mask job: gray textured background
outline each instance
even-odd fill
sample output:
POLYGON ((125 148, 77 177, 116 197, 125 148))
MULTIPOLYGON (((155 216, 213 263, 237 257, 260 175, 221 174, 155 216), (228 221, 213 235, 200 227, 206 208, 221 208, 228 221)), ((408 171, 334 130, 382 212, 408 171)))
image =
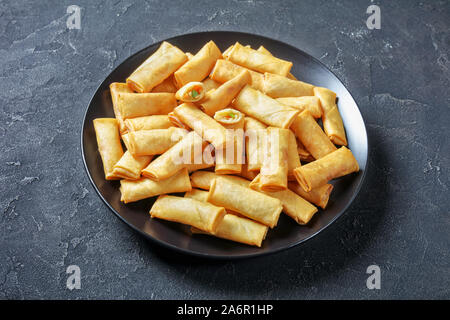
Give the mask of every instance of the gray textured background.
POLYGON ((0 2, 0 298, 201 298, 354 298, 361 299, 400 298, 450 298, 449 221, 449 89, 450 1, 375 1, 381 8, 381 30, 368 30, 365 23, 369 1, 166 1, 11 1, 0 2), (366 186, 348 212, 319 236, 302 246, 271 256, 235 262, 211 262, 180 256, 162 249, 143 239, 112 215, 89 184, 80 155, 80 135, 82 115, 95 89, 111 70, 130 55, 152 43, 179 34, 206 30, 236 30, 256 33, 282 40, 315 56, 337 74, 354 96, 366 121, 372 150, 366 186), (66 266, 79 264, 82 274, 82 290, 66 290, 66 266), (382 275, 382 290, 367 290, 365 269, 372 264, 380 265, 382 275), (82 7, 82 30, 68 30, 66 9, 72 3, 82 7))

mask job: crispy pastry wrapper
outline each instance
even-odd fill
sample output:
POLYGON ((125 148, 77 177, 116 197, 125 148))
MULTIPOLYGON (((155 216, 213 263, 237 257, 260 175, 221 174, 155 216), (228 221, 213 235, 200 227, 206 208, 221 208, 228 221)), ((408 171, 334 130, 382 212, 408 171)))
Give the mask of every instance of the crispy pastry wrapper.
POLYGON ((118 92, 119 93, 133 93, 133 92, 128 86, 126 83, 119 83, 115 82, 110 84, 110 91, 113 107, 114 114, 119 124, 119 128, 121 133, 125 133, 126 132, 126 128, 124 124, 124 120, 120 113, 119 107, 117 101, 118 92))
POLYGON ((202 163, 203 153, 203 149, 207 144, 193 131, 191 131, 181 140, 164 153, 150 163, 147 167, 142 170, 142 175, 155 181, 166 179, 172 176, 180 170, 189 166, 189 165, 202 163))
POLYGON ((303 96, 301 97, 287 97, 277 98, 276 100, 281 103, 297 109, 301 111, 308 110, 314 118, 322 118, 322 111, 320 101, 317 97, 313 96, 303 96))
POLYGON ((161 83, 170 76, 189 59, 183 51, 167 42, 163 42, 157 51, 146 60, 127 78, 126 82, 133 91, 140 93, 150 92, 155 87, 161 83))
POLYGON ((146 116, 128 119, 127 118, 124 122, 128 132, 144 130, 161 129, 167 129, 174 126, 169 119, 168 115, 154 115, 150 116, 146 116))
POLYGON ((230 175, 219 175, 213 172, 207 171, 196 171, 190 176, 192 186, 195 188, 201 188, 199 189, 209 190, 212 182, 215 178, 220 177, 232 183, 237 184, 244 187, 248 187, 251 181, 248 180, 241 177, 230 175))
POLYGON ((297 140, 294 134, 291 130, 288 130, 288 180, 295 180, 295 176, 294 175, 293 170, 298 167, 301 166, 300 159, 297 147, 297 140))
POLYGON ((164 195, 160 195, 153 205, 150 211, 151 217, 190 225, 206 232, 215 232, 219 224, 223 219, 226 213, 225 209, 223 207, 219 207, 207 202, 204 202, 189 198, 164 195))
POLYGON ((244 115, 235 109, 227 108, 216 112, 213 118, 227 129, 227 148, 216 150, 215 159, 216 163, 215 172, 219 174, 238 174, 241 172, 244 161, 245 154, 244 153, 244 115))
POLYGON ((224 83, 234 78, 242 72, 246 70, 250 73, 251 78, 251 82, 250 86, 255 89, 262 91, 264 83, 264 75, 261 73, 253 71, 241 66, 235 64, 227 60, 218 59, 215 66, 211 73, 210 78, 220 83, 224 83))
POLYGON ((93 124, 95 130, 98 147, 99 152, 102 160, 106 180, 116 180, 121 178, 113 174, 114 166, 121 158, 124 154, 120 140, 119 131, 119 125, 117 120, 113 118, 98 118, 93 120, 93 124))
POLYGON ((308 110, 304 110, 301 114, 297 116, 293 123, 291 127, 297 137, 303 145, 311 154, 315 159, 319 159, 336 150, 337 149, 320 127, 308 110))
POLYGON ((241 186, 221 177, 216 177, 211 184, 207 201, 218 206, 222 206, 227 209, 235 211, 249 218, 257 221, 272 228, 276 227, 282 208, 281 201, 246 187, 241 186))
MULTIPOLYGON (((261 45, 257 50, 258 52, 268 55, 273 56, 273 54, 263 46, 261 45)), ((289 73, 286 77, 293 80, 297 80, 293 74, 291 73, 289 73)))
POLYGON ((230 61, 236 64, 261 73, 268 72, 275 74, 278 74, 282 76, 287 76, 289 73, 292 66, 292 62, 280 59, 257 51, 251 48, 242 46, 241 44, 237 42, 230 51, 227 58, 230 61))
POLYGON ((181 87, 185 85, 190 82, 197 81, 201 81, 207 77, 211 71, 215 64, 218 59, 222 58, 222 54, 220 50, 217 46, 213 41, 210 41, 202 47, 197 54, 190 58, 188 62, 187 62, 177 70, 174 74, 178 87, 181 87))
POLYGON ((264 75, 264 93, 269 96, 273 98, 288 97, 313 96, 314 94, 313 90, 314 86, 310 84, 297 80, 291 80, 286 77, 266 72, 264 75))
POLYGON ((330 180, 341 177, 348 174, 359 171, 358 163, 350 150, 343 146, 335 151, 317 160, 295 169, 294 172, 297 181, 303 189, 303 190, 308 192, 327 183, 330 180))
POLYGON ((289 182, 288 186, 290 190, 294 191, 296 193, 308 201, 324 209, 325 209, 328 203, 330 195, 333 189, 333 185, 329 184, 326 184, 322 186, 315 188, 308 192, 304 191, 302 187, 296 182, 289 182))
POLYGON ((274 192, 266 192, 261 189, 261 175, 258 175, 252 182, 249 187, 253 189, 280 200, 282 204, 284 212, 298 223, 303 225, 308 223, 315 213, 318 211, 316 207, 296 193, 288 189, 280 191, 274 192))
POLYGON ((297 143, 297 151, 299 155, 300 160, 306 162, 310 162, 315 160, 313 156, 310 153, 303 145, 299 139, 298 138, 296 139, 297 143))
POLYGON ((320 100, 323 112, 322 120, 325 132, 332 142, 338 145, 342 145, 347 146, 347 141, 345 131, 342 119, 336 104, 336 93, 326 88, 316 87, 314 90, 314 95, 318 97, 320 100))
POLYGON ((289 137, 290 129, 282 129, 271 127, 267 128, 267 153, 260 171, 260 182, 261 190, 268 192, 272 192, 284 190, 287 188, 288 178, 288 161, 289 137))
POLYGON ((251 82, 251 78, 250 73, 246 70, 244 70, 235 77, 224 83, 218 88, 207 93, 204 98, 200 103, 201 108, 207 115, 213 116, 218 111, 223 109, 227 107, 237 95, 243 87, 251 82))
POLYGON ((140 178, 142 169, 143 169, 149 164, 153 157, 151 156, 134 156, 127 150, 118 162, 114 165, 113 170, 113 174, 118 177, 125 179, 132 180, 136 180, 140 178))
POLYGON ((174 175, 166 179, 157 182, 144 177, 134 181, 128 180, 121 180, 121 185, 120 189, 121 193, 121 201, 125 203, 133 202, 159 195, 163 194, 189 191, 192 189, 188 173, 186 168, 180 170, 174 175))
POLYGON ((120 113, 124 120, 126 119, 152 115, 166 115, 170 112, 177 106, 175 96, 173 93, 144 93, 140 94, 132 93, 117 93, 117 102, 120 113))
POLYGON ((188 134, 187 130, 175 127, 171 127, 167 129, 163 129, 143 130, 130 132, 127 134, 128 138, 128 149, 133 156, 155 155, 164 153, 182 139, 188 134))
POLYGON ((282 104, 262 93, 246 85, 232 103, 234 108, 249 116, 253 117, 267 125, 282 128, 289 128, 293 121, 300 111, 282 104))
POLYGON ((178 89, 177 88, 175 84, 175 80, 173 75, 172 75, 167 78, 161 83, 153 88, 151 91, 153 93, 176 93, 178 89))
POLYGON ((208 77, 204 80, 201 82, 203 83, 205 92, 210 92, 208 91, 213 90, 219 88, 221 85, 222 84, 208 77))
POLYGON ((224 148, 226 143, 226 129, 212 118, 203 112, 193 104, 189 103, 183 103, 174 109, 174 115, 183 123, 193 130, 205 140, 211 143, 217 149, 224 148))
POLYGON ((267 132, 266 130, 267 126, 261 122, 251 117, 245 117, 244 122, 245 138, 246 148, 245 148, 247 163, 247 170, 251 172, 258 171, 260 170, 263 162, 266 151, 267 132))

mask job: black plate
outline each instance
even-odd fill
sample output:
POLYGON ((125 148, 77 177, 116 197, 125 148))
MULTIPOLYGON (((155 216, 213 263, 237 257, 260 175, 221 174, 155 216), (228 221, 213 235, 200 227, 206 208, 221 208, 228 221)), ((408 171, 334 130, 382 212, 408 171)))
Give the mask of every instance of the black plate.
POLYGON ((93 96, 85 113, 81 139, 83 160, 90 180, 101 198, 112 211, 124 222, 143 235, 165 246, 185 253, 216 258, 241 258, 272 253, 295 246, 313 237, 332 223, 347 209, 358 193, 365 177, 368 154, 368 140, 364 122, 356 103, 349 92, 338 78, 319 61, 306 53, 290 45, 258 35, 236 32, 203 32, 178 36, 167 40, 185 51, 196 53, 207 41, 212 40, 223 50, 238 41, 242 44, 258 48, 261 44, 276 56, 293 62, 292 74, 303 81, 328 88, 337 93, 339 107, 346 130, 349 146, 360 165, 360 172, 341 178, 333 182, 335 187, 326 210, 319 210, 307 226, 300 226, 287 216, 282 215, 277 227, 269 232, 261 248, 253 247, 204 235, 191 236, 188 226, 150 218, 149 213, 154 198, 126 205, 120 202, 119 181, 105 181, 101 159, 97 150, 96 138, 92 120, 101 117, 114 117, 108 84, 115 82, 122 82, 150 55, 159 47, 160 42, 151 45, 128 58, 106 77, 93 96))

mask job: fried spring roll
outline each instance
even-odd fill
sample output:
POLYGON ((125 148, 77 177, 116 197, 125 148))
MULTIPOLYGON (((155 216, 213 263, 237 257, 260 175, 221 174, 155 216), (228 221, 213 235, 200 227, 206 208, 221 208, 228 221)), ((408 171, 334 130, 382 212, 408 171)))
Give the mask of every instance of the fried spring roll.
POLYGON ((140 94, 132 93, 117 93, 117 102, 120 114, 125 119, 153 115, 166 115, 176 107, 176 101, 174 93, 144 93, 140 94))
POLYGON ((284 76, 288 75, 292 66, 292 62, 280 59, 257 51, 251 48, 245 47, 237 42, 233 47, 228 54, 228 60, 236 64, 262 73, 267 72, 284 76))
POLYGON ((166 79, 189 59, 183 51, 167 42, 163 42, 157 51, 152 55, 127 78, 126 82, 130 88, 136 92, 141 93, 149 92, 156 86, 161 83, 166 79))
MULTIPOLYGON (((258 52, 272 56, 273 56, 273 54, 263 46, 261 45, 257 50, 258 52)), ((293 74, 291 73, 289 73, 286 77, 293 80, 297 80, 293 74)))
POLYGON ((211 90, 219 88, 221 85, 222 84, 208 77, 203 81, 201 82, 203 83, 205 92, 207 92, 211 90))
POLYGON ((202 47, 196 55, 195 55, 187 62, 177 70, 174 74, 178 87, 181 87, 185 85, 190 82, 201 81, 207 77, 211 71, 215 64, 218 59, 222 58, 222 54, 220 50, 217 46, 213 41, 210 41, 202 47))
POLYGON ((313 96, 303 96, 301 97, 287 97, 277 98, 276 100, 281 103, 300 110, 301 111, 308 110, 314 118, 322 118, 322 110, 320 105, 320 101, 317 97, 313 96))
POLYGON ((261 190, 268 192, 272 192, 284 190, 287 188, 288 176, 288 159, 289 137, 290 129, 282 129, 270 127, 267 130, 267 153, 260 171, 260 180, 261 190))
POLYGON ((266 192, 261 189, 261 175, 258 175, 252 182, 250 185, 250 188, 268 195, 272 197, 280 200, 282 204, 284 212, 298 223, 303 225, 308 223, 313 216, 318 210, 316 207, 300 196, 296 193, 288 189, 276 192, 266 192))
POLYGON ((127 128, 128 132, 144 130, 161 129, 167 129, 174 126, 169 119, 168 115, 154 115, 152 116, 147 116, 128 119, 124 120, 125 127, 127 128))
POLYGON ((98 147, 99 152, 102 160, 106 180, 115 180, 121 178, 113 174, 114 165, 120 160, 124 153, 120 142, 119 129, 118 121, 113 118, 98 118, 93 120, 93 124, 95 130, 98 147))
POLYGON ((150 211, 151 218, 158 218, 170 221, 186 224, 207 232, 215 232, 217 227, 222 220, 226 213, 225 209, 211 204, 207 202, 202 202, 194 199, 188 198, 164 195, 160 195, 155 202, 150 211))
POLYGON ((324 209, 326 208, 331 193, 333 189, 333 185, 330 184, 326 184, 322 186, 315 188, 308 192, 304 191, 302 187, 296 182, 289 182, 288 186, 290 190, 292 190, 303 198, 312 203, 324 209))
POLYGON ((289 128, 293 121, 300 111, 282 104, 262 93, 246 85, 232 103, 234 108, 268 125, 281 128, 289 128))
POLYGON ((196 171, 190 176, 192 186, 196 188, 204 189, 205 190, 209 190, 212 182, 215 178, 220 177, 232 183, 234 183, 244 187, 248 187, 251 181, 245 179, 241 177, 230 175, 219 175, 213 172, 205 171, 196 171))
POLYGON ((308 110, 304 110, 301 114, 297 116, 291 127, 295 134, 304 146, 311 154, 315 159, 319 159, 332 152, 336 150, 336 148, 314 119, 308 110))
POLYGON ((151 156, 134 156, 127 150, 118 162, 114 165, 113 174, 118 177, 125 179, 132 180, 136 180, 140 178, 141 172, 145 167, 149 164, 153 157, 151 156))
POLYGON ((336 93, 326 88, 316 87, 314 90, 314 95, 318 97, 320 100, 323 112, 322 119, 323 124, 325 132, 332 142, 338 145, 347 145, 347 141, 344 127, 343 122, 336 103, 336 93))
POLYGON ((161 83, 153 88, 151 91, 153 93, 176 93, 177 89, 177 88, 174 82, 175 81, 173 75, 172 75, 167 78, 161 83))
POLYGON ((264 77, 264 93, 272 98, 289 97, 309 96, 313 96, 314 94, 313 90, 314 86, 310 84, 297 80, 292 80, 282 76, 265 72, 264 77))
POLYGON ((188 173, 186 168, 184 168, 176 173, 176 174, 166 179, 157 182, 147 178, 143 178, 134 181, 128 180, 121 180, 120 193, 121 191, 121 201, 125 203, 133 202, 159 195, 170 193, 190 191, 192 188, 190 182, 188 173))
POLYGON ((205 95, 204 84, 201 82, 189 82, 180 88, 176 93, 176 99, 181 101, 184 102, 197 102, 203 99, 205 95))
POLYGON ((193 227, 191 229, 192 234, 208 234, 224 239, 238 242, 259 247, 261 247, 262 242, 265 238, 268 230, 268 227, 252 220, 232 214, 226 214, 214 233, 206 233, 193 227))
POLYGON ((215 172, 219 174, 238 174, 241 172, 245 154, 244 153, 244 114, 234 109, 228 108, 216 112, 213 118, 227 129, 227 148, 216 150, 215 158, 216 162, 215 172))
POLYGON ((322 186, 331 180, 351 173, 359 171, 358 163, 350 150, 343 146, 335 151, 317 160, 295 169, 294 172, 297 181, 303 189, 303 190, 308 192, 315 188, 322 186))
POLYGON ((250 86, 257 90, 263 90, 264 79, 264 75, 261 73, 253 71, 235 64, 227 60, 219 59, 216 64, 210 76, 214 80, 220 83, 224 83, 234 78, 243 71, 247 70, 250 74, 251 78, 251 82, 250 86))
POLYGON ((266 153, 266 146, 267 136, 266 125, 259 121, 253 118, 249 117, 245 117, 244 122, 245 137, 246 147, 247 169, 252 172, 260 170, 266 153))
POLYGON ((212 143, 215 148, 218 149, 225 147, 226 139, 226 129, 212 118, 203 112, 198 108, 194 105, 190 103, 183 103, 174 109, 174 114, 179 120, 199 134, 203 139, 211 143, 212 143))
POLYGON ((207 93, 200 103, 201 108, 207 115, 213 116, 216 112, 225 108, 229 105, 236 96, 245 85, 251 83, 251 78, 250 73, 246 70, 244 70, 235 77, 228 81, 223 84, 217 89, 207 93))
POLYGON ((288 130, 288 180, 295 180, 295 177, 293 173, 293 170, 298 167, 301 166, 300 159, 297 148, 297 143, 296 138, 294 134, 291 130, 288 130))
POLYGON ((155 181, 166 179, 172 176, 180 170, 194 164, 202 163, 202 155, 203 149, 206 144, 195 132, 191 131, 181 140, 160 156, 151 162, 146 168, 142 170, 142 175, 155 181))
POLYGON ((282 209, 281 201, 246 187, 241 186, 221 177, 217 177, 211 184, 207 201, 215 205, 224 207, 227 209, 235 211, 249 218, 257 221, 272 228, 276 226, 282 209))
POLYGON ((167 129, 160 129, 146 130, 134 131, 127 134, 128 138, 127 147, 133 156, 141 156, 162 154, 181 140, 185 136, 188 134, 187 130, 181 128, 171 127, 167 129))
POLYGON ((122 133, 126 131, 126 128, 124 124, 124 120, 120 113, 120 111, 118 106, 117 99, 118 93, 133 93, 133 92, 128 86, 126 83, 119 83, 115 82, 110 84, 110 90, 113 107, 114 114, 116 119, 118 120, 120 132, 122 133))

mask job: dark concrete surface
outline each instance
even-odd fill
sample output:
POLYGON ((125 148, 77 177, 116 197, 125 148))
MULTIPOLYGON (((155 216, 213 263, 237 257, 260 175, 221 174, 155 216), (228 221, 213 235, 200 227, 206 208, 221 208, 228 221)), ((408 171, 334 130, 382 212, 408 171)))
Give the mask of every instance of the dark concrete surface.
POLYGON ((381 9, 381 30, 368 30, 366 9, 372 1, 256 1, 8 1, 2 0, 0 7, 0 298, 14 299, 49 298, 61 299, 102 298, 189 299, 193 298, 360 299, 450 298, 449 137, 450 132, 449 93, 450 1, 374 1, 381 9), (298 47, 318 58, 338 75, 354 96, 366 122, 371 144, 369 171, 364 188, 348 212, 319 236, 299 247, 271 256, 234 262, 212 262, 182 256, 149 243, 113 216, 94 191, 84 170, 80 149, 81 120, 88 102, 96 88, 111 70, 130 55, 154 42, 180 34, 206 30, 235 30, 256 33, 281 40, 298 47), (81 268, 81 290, 66 289, 66 268, 73 263, 81 268), (81 6, 81 30, 68 30, 66 8, 72 4, 81 6), (381 268, 381 290, 368 290, 366 268, 374 263, 381 268))

